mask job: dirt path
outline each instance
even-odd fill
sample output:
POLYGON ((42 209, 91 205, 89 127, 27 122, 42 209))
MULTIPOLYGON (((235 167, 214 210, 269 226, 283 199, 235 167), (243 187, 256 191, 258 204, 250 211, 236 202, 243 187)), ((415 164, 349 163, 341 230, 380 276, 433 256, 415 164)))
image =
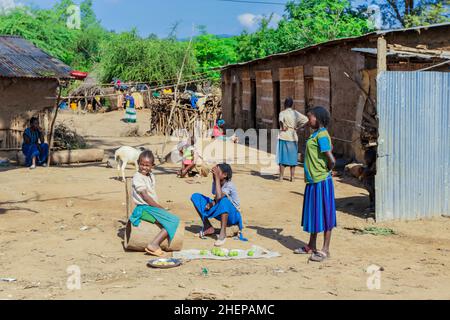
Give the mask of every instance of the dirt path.
MULTIPOLYGON (((307 263, 307 257, 292 255, 291 251, 309 238, 299 227, 304 188, 300 169, 296 183, 279 183, 254 174, 256 168, 249 166, 235 166, 234 180, 240 193, 249 244, 229 239, 227 248, 249 248, 253 243, 279 252, 283 255, 278 259, 231 262, 192 261, 179 268, 167 271, 146 268, 147 255, 124 252, 118 232, 123 226, 125 216, 123 183, 114 180, 118 173, 102 164, 31 170, 13 167, 0 169, 0 278, 15 278, 15 282, 0 282, 0 299, 186 299, 194 291, 205 290, 221 298, 234 299, 368 299, 450 299, 450 219, 442 218, 424 221, 387 223, 380 226, 392 228, 397 234, 392 236, 377 236, 358 233, 354 230, 374 225, 361 216, 368 203, 367 192, 345 181, 336 180, 336 190, 339 226, 334 233, 332 243, 332 259, 323 264, 307 263), (382 266, 380 290, 368 290, 366 269, 372 265, 382 266), (74 265, 80 268, 82 281, 81 290, 68 290, 66 285, 68 277, 67 268, 74 265), (204 267, 210 271, 207 277, 201 275, 204 267)), ((157 168, 158 192, 161 201, 182 217, 187 225, 185 248, 211 249, 214 240, 198 240, 194 235, 200 226, 188 197, 195 192, 210 193, 211 181, 204 178, 200 184, 189 184, 175 177, 176 166, 166 165, 157 168)), ((119 112, 105 115, 72 116, 64 113, 62 119, 72 119, 79 132, 90 136, 89 143, 110 150, 122 145, 145 145, 154 148, 161 144, 162 137, 136 138, 120 137, 120 130, 112 130, 120 118, 119 112)))

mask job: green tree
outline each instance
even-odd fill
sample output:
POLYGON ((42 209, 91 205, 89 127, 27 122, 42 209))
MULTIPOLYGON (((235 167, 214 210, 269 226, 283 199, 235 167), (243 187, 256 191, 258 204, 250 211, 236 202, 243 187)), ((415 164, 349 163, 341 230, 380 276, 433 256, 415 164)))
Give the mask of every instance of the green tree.
POLYGON ((187 54, 186 64, 182 75, 184 79, 191 77, 197 67, 196 60, 192 50, 188 50, 188 43, 175 41, 172 39, 144 39, 138 36, 136 29, 130 32, 126 32, 119 34, 113 34, 108 41, 103 42, 101 50, 101 60, 99 66, 101 81, 108 82, 117 77, 125 81, 141 81, 150 83, 156 85, 171 84, 175 82, 186 52, 187 54))
POLYGON ((77 33, 70 30, 61 22, 53 10, 34 10, 27 8, 18 8, 0 18, 0 34, 16 35, 21 36, 30 41, 37 46, 51 55, 58 58, 69 65, 73 62, 75 55, 74 49, 77 33))
POLYGON ((212 34, 208 34, 206 28, 202 27, 199 36, 195 37, 194 42, 194 52, 198 65, 198 73, 205 73, 216 80, 220 78, 220 73, 216 71, 212 71, 211 69, 237 62, 237 39, 233 37, 229 38, 220 38, 212 34))
POLYGON ((259 29, 254 34, 243 33, 239 39, 239 59, 244 61, 257 58, 276 53, 293 50, 314 44, 334 39, 360 35, 365 33, 371 31, 366 19, 362 15, 352 8, 351 3, 347 0, 299 0, 295 1, 289 1, 286 6, 284 17, 278 24, 278 28, 274 29, 269 27, 271 17, 265 17, 261 20, 259 29))

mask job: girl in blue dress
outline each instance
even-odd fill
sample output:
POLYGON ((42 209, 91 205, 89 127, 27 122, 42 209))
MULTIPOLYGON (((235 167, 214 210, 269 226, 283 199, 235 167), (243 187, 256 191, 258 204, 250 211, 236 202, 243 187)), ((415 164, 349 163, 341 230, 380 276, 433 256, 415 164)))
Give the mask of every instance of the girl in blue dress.
POLYGON ((191 200, 203 222, 203 228, 200 234, 202 238, 208 235, 212 235, 216 232, 209 220, 215 218, 221 222, 221 228, 218 239, 215 243, 215 246, 219 247, 224 245, 226 240, 226 227, 237 225, 242 233, 243 225, 240 210, 240 202, 236 188, 232 182, 232 170, 229 164, 220 164, 212 169, 213 177, 212 194, 216 197, 213 199, 197 193, 192 195, 191 200))
POLYGON ((332 145, 330 136, 326 128, 329 124, 330 120, 330 113, 324 107, 316 107, 308 112, 309 125, 315 131, 308 140, 306 144, 306 153, 304 166, 305 174, 306 186, 304 198, 302 224, 304 231, 310 234, 309 244, 304 247, 293 251, 297 254, 311 254, 310 261, 321 262, 330 257, 330 244, 332 231, 337 225, 334 186, 332 176, 332 172, 336 162, 332 152, 332 145), (324 233, 324 242, 322 250, 317 250, 316 243, 318 233, 324 233))

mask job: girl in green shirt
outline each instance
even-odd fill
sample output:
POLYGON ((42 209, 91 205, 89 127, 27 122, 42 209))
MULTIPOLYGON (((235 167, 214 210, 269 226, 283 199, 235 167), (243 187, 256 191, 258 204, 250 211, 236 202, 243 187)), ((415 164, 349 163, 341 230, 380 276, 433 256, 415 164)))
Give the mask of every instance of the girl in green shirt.
POLYGON ((310 233, 310 240, 308 245, 294 251, 297 254, 312 254, 310 261, 321 262, 330 257, 329 249, 332 230, 337 226, 334 190, 334 186, 331 173, 336 161, 332 153, 332 145, 330 136, 326 128, 330 122, 330 113, 324 107, 314 107, 307 115, 309 119, 309 125, 315 131, 308 140, 306 144, 306 152, 304 169, 305 173, 306 186, 304 198, 302 224, 304 231, 310 233), (324 242, 322 250, 318 251, 316 246, 317 234, 324 233, 324 242))

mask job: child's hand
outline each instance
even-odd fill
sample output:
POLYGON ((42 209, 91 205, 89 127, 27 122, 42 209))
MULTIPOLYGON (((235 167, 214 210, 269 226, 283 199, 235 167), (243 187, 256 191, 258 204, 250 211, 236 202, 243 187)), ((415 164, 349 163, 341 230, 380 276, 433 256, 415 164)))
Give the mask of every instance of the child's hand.
POLYGON ((219 171, 217 166, 215 166, 211 171, 215 179, 219 179, 220 181, 219 175, 219 171))
POLYGON ((208 203, 205 208, 206 211, 209 211, 212 207, 212 203, 208 203))

